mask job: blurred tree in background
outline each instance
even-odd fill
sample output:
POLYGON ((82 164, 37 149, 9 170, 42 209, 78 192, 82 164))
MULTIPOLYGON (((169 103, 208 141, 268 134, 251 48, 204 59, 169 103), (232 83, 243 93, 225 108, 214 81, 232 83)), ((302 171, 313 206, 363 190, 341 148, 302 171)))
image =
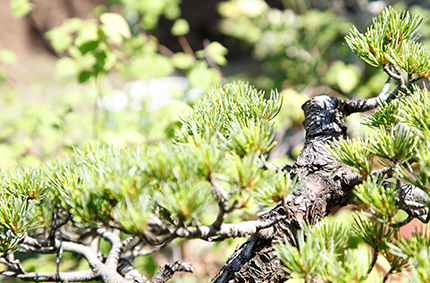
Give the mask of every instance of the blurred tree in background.
MULTIPOLYGON (((344 38, 353 24, 363 31, 371 22, 371 18, 387 5, 418 12, 425 17, 430 17, 428 1, 368 1, 230 0, 226 1, 156 0, 68 1, 12 0, 0 2, 0 142, 1 166, 5 168, 14 165, 39 165, 65 153, 71 153, 73 147, 81 147, 92 141, 117 145, 132 145, 151 144, 175 137, 175 132, 181 125, 178 117, 192 107, 211 86, 237 80, 247 81, 270 94, 270 89, 278 89, 284 96, 284 105, 275 119, 278 129, 275 138, 277 145, 270 153, 271 162, 279 164, 291 163, 299 154, 305 140, 301 124, 304 118, 300 107, 308 98, 321 94, 327 94, 343 98, 370 97, 379 93, 384 81, 385 73, 358 60, 346 44, 344 38)), ((23 264, 30 272, 35 265, 43 265, 47 271, 55 267, 55 256, 29 258, 23 264)), ((156 258, 148 257, 137 260, 151 276, 156 270, 156 258)), ((255 219, 258 206, 249 205, 247 213, 229 216, 244 220, 255 219)), ((201 271, 202 276, 215 271, 230 252, 231 248, 215 260, 215 268, 201 271)), ((72 269, 83 269, 82 262, 72 256, 64 259, 72 269)), ((427 22, 421 30, 423 43, 427 43, 430 27, 427 22)), ((178 259, 177 248, 172 248, 165 256, 178 259)), ((351 118, 350 126, 355 128, 357 119, 351 118)))

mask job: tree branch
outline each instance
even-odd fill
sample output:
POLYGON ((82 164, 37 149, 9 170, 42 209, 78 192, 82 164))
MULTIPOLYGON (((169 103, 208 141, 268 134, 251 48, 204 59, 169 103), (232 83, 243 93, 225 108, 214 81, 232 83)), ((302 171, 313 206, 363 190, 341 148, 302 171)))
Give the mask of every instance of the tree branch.
POLYGON ((97 280, 98 276, 91 270, 84 270, 86 271, 64 272, 60 272, 59 274, 52 272, 31 272, 19 273, 12 271, 0 271, 0 275, 10 277, 14 277, 26 281, 47 282, 45 281, 64 282, 81 282, 97 280))
POLYGON ((119 259, 123 248, 123 244, 120 238, 114 233, 103 228, 100 228, 96 230, 104 239, 108 240, 111 244, 111 248, 106 260, 105 265, 111 268, 117 269, 119 259))
POLYGON ((98 258, 96 254, 88 247, 84 245, 66 241, 61 241, 56 239, 52 245, 49 245, 50 241, 44 240, 38 240, 28 236, 24 238, 24 242, 21 245, 25 252, 40 252, 47 251, 44 253, 54 253, 58 252, 61 244, 64 251, 76 253, 82 255, 88 262, 91 268, 96 268, 100 267, 102 263, 98 258))
MULTIPOLYGON (((428 223, 430 219, 430 201, 427 195, 424 191, 417 187, 410 184, 406 184, 401 186, 396 200, 399 207, 401 209, 408 213, 409 217, 400 223, 404 225, 408 223, 412 218, 416 218, 424 223, 428 223), (421 216, 427 215, 426 220, 421 216)), ((391 183, 387 182, 383 186, 391 186, 391 183)))
POLYGON ((160 270, 153 276, 149 282, 154 283, 163 283, 169 280, 173 276, 175 272, 191 272, 192 274, 193 270, 192 265, 189 263, 185 263, 177 261, 171 264, 165 264, 164 266, 160 266, 160 270))

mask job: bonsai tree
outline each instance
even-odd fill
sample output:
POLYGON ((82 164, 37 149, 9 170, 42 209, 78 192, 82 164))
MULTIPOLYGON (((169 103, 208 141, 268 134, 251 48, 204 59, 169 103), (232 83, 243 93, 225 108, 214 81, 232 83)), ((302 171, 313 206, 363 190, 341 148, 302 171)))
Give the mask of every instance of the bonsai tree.
POLYGON ((60 157, 40 168, 14 168, 1 171, 0 229, 1 233, 0 262, 8 267, 0 275, 32 281, 166 282, 177 271, 193 272, 190 263, 179 262, 163 265, 151 280, 146 278, 131 264, 136 257, 156 252, 176 238, 197 239, 214 242, 236 237, 249 237, 245 243, 237 248, 211 282, 285 282, 292 276, 315 282, 319 279, 325 282, 364 282, 381 253, 392 266, 384 278, 384 282, 394 273, 403 272, 410 282, 425 282, 430 279, 429 240, 424 232, 417 231, 411 239, 403 239, 398 230, 415 218, 427 223, 429 218, 430 150, 430 94, 421 81, 430 75, 430 52, 418 41, 417 31, 425 22, 421 16, 385 8, 364 35, 354 28, 345 39, 351 49, 367 63, 384 70, 388 77, 380 95, 369 99, 347 100, 326 96, 311 97, 302 107, 305 114, 306 141, 302 152, 292 166, 281 167, 266 162, 265 158, 274 145, 275 126, 272 120, 278 113, 282 100, 275 90, 268 97, 248 84, 234 83, 214 88, 188 113, 181 116, 182 127, 172 141, 132 148, 124 148, 94 144, 75 150, 73 155, 60 157), (14 255, 17 251, 27 253, 56 254, 57 269, 50 272, 27 272, 14 255), (323 219, 333 210, 349 204, 356 205, 355 224, 352 231, 323 219), (258 220, 226 224, 227 215, 246 206, 255 201, 267 211, 258 220), (344 118, 353 113, 370 111, 377 109, 363 120, 370 130, 364 137, 349 138, 344 118), (63 253, 73 253, 87 260, 89 268, 83 271, 59 272, 63 253), (371 260, 363 247, 347 248, 351 232, 357 234, 374 250, 371 260), (111 243, 109 253, 101 253, 99 246, 101 238, 111 243), (399 209, 406 212, 404 219, 399 219, 399 209), (206 211, 216 211, 212 217, 206 211))

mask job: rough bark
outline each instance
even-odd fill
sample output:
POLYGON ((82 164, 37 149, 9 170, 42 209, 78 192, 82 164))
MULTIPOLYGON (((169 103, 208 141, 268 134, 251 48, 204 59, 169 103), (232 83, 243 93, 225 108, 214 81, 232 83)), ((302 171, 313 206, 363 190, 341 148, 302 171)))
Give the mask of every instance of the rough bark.
MULTIPOLYGON (((301 185, 287 197, 284 203, 261 218, 272 219, 283 215, 287 215, 286 219, 267 229, 266 233, 252 236, 242 245, 236 249, 216 276, 212 279, 210 283, 257 282, 284 282, 288 280, 288 276, 276 254, 272 245, 286 236, 289 242, 296 246, 296 234, 302 221, 307 220, 313 225, 329 214, 335 208, 354 203, 353 187, 362 181, 363 177, 355 172, 332 156, 325 147, 328 142, 342 137, 346 139, 347 129, 344 122, 344 118, 352 113, 368 111, 377 107, 378 100, 387 101, 393 99, 393 92, 388 94, 386 89, 378 97, 370 99, 361 99, 357 101, 347 100, 343 101, 334 97, 320 96, 309 99, 302 107, 305 115, 304 125, 306 132, 306 141, 302 151, 290 170, 290 174, 297 175, 301 185)), ((416 200, 415 194, 419 197, 421 190, 415 188, 411 191, 410 186, 403 186, 398 203, 407 209, 411 203, 423 209, 424 205, 416 200)), ((410 217, 415 217, 416 209, 415 207, 409 213, 410 217)))

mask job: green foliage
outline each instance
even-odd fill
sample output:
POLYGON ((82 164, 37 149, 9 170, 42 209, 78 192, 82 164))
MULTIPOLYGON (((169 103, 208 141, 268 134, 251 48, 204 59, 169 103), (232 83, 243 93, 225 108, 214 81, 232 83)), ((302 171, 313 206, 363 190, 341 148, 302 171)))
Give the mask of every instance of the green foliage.
POLYGON ((417 14, 413 15, 406 11, 403 12, 397 11, 390 7, 383 10, 379 16, 373 20, 373 25, 369 27, 365 34, 360 33, 355 26, 346 38, 347 43, 354 52, 367 63, 375 67, 387 65, 389 62, 403 69, 409 74, 417 74, 423 77, 427 77, 430 70, 428 61, 430 54, 425 46, 414 41, 418 39, 417 30, 421 28, 425 21, 424 17, 417 14))
MULTIPOLYGON (((184 118, 184 129, 179 133, 182 140, 176 144, 162 143, 128 149, 94 144, 82 149, 75 149, 73 154, 52 161, 46 165, 42 171, 34 169, 16 169, 9 174, 3 173, 2 183, 12 197, 28 198, 26 202, 5 202, 4 229, 12 225, 25 234, 31 227, 31 221, 21 216, 32 208, 16 206, 16 203, 26 203, 32 200, 41 201, 40 205, 45 206, 47 210, 33 209, 30 216, 41 217, 47 225, 50 219, 49 210, 53 203, 69 212, 75 225, 81 227, 89 225, 103 225, 110 222, 119 223, 122 229, 131 234, 144 235, 151 214, 158 215, 160 210, 166 212, 158 216, 169 224, 172 219, 188 225, 196 224, 194 219, 202 219, 206 206, 215 204, 209 180, 214 177, 219 179, 226 191, 232 198, 231 202, 241 202, 245 207, 251 195, 258 201, 271 205, 285 198, 291 188, 291 180, 272 171, 261 171, 258 156, 268 151, 266 144, 272 143, 273 135, 267 139, 261 139, 258 135, 265 135, 264 131, 257 131, 255 136, 251 135, 252 146, 243 152, 235 149, 241 144, 236 136, 249 134, 245 129, 253 125, 246 123, 239 123, 239 118, 261 124, 277 115, 279 104, 279 97, 275 92, 271 100, 266 100, 262 93, 245 84, 234 84, 219 88, 214 88, 210 99, 197 104, 194 110, 184 118), (194 119, 207 107, 212 110, 217 110, 211 103, 216 101, 224 101, 225 108, 221 114, 237 111, 235 115, 231 114, 226 117, 235 121, 235 126, 229 125, 228 119, 224 123, 224 128, 219 128, 215 131, 209 129, 210 124, 198 125, 203 128, 188 130, 194 119), (15 224, 17 219, 24 222, 15 224), (16 214, 17 208, 23 212, 16 214), (263 191, 270 194, 262 195, 263 191), (221 131, 226 135, 220 136, 221 131)), ((4 245, 5 253, 18 243, 6 235, 3 242, 10 243, 11 247, 4 245)))
POLYGON ((123 8, 124 12, 132 15, 129 16, 136 16, 136 14, 140 16, 140 21, 138 24, 142 26, 144 30, 151 30, 155 28, 158 24, 159 18, 163 16, 170 20, 175 20, 180 16, 181 12, 179 5, 181 1, 177 0, 164 0, 160 1, 146 0, 141 1, 139 0, 109 0, 107 4, 113 4, 120 3, 123 8))
MULTIPOLYGON (((168 76, 175 73, 175 68, 184 70, 192 86, 197 88, 206 89, 221 82, 222 77, 218 69, 213 66, 209 66, 206 60, 212 61, 216 64, 225 65, 227 61, 224 56, 229 51, 218 42, 212 42, 203 50, 197 51, 195 56, 183 52, 173 53, 165 47, 160 45, 157 38, 148 34, 132 34, 129 23, 124 17, 119 14, 107 12, 99 16, 100 23, 95 20, 84 20, 76 18, 69 19, 60 26, 52 29, 45 34, 56 51, 71 56, 62 58, 57 62, 57 68, 65 76, 75 76, 81 84, 92 78, 97 78, 101 75, 105 75, 115 70, 120 71, 126 79, 135 78, 146 80, 168 76)), ((189 32, 188 22, 184 19, 176 19, 171 31, 174 36, 183 36, 189 32)), ((124 11, 128 9, 126 4, 124 11)), ((151 3, 157 1, 146 1, 151 3)))
POLYGON ((188 22, 184 19, 177 19, 174 23, 171 30, 172 35, 176 36, 180 36, 185 35, 188 33, 189 33, 190 28, 188 22))
POLYGON ((29 0, 14 0, 10 1, 10 7, 12 15, 15 18, 21 18, 25 16, 33 10, 34 6, 29 0))
POLYGON ((429 270, 430 264, 429 257, 430 259, 430 252, 429 248, 430 244, 427 230, 425 231, 423 230, 419 232, 414 231, 411 237, 402 239, 396 242, 396 245, 391 246, 393 253, 397 254, 409 263, 408 267, 411 272, 410 282, 426 282, 430 276, 429 270))
POLYGON ((329 84, 337 86, 343 93, 348 94, 353 90, 359 85, 361 76, 361 72, 360 68, 356 65, 350 64, 346 64, 341 61, 334 61, 330 66, 327 72, 324 77, 324 81, 329 84))
POLYGON ((248 84, 240 83, 234 83, 221 87, 213 88, 210 93, 203 98, 196 106, 192 113, 185 114, 180 118, 183 125, 183 129, 178 135, 177 142, 185 142, 187 139, 187 134, 195 135, 200 134, 205 130, 209 131, 210 136, 219 133, 223 139, 227 142, 228 146, 232 149, 240 156, 244 156, 250 154, 255 154, 259 155, 267 153, 273 146, 273 140, 275 132, 275 128, 270 121, 278 114, 281 100, 277 92, 272 92, 270 99, 265 99, 263 92, 257 90, 248 84))
POLYGON ((307 224, 304 224, 303 230, 298 232, 298 247, 293 246, 288 240, 275 246, 275 249, 289 272, 294 272, 295 277, 311 280, 315 276, 317 276, 326 282, 362 282, 366 279, 369 259, 368 253, 360 246, 356 249, 345 249, 349 239, 349 231, 338 224, 324 220, 312 227, 307 224))
POLYGON ((334 156, 357 172, 366 177, 371 173, 373 164, 372 154, 369 148, 369 141, 360 137, 356 137, 353 139, 348 138, 346 139, 340 139, 336 141, 329 143, 329 147, 328 145, 327 148, 334 156))
POLYGON ((394 127, 400 123, 400 119, 397 117, 398 113, 399 104, 398 100, 394 100, 389 103, 385 102, 380 103, 378 109, 371 115, 367 116, 363 119, 362 124, 372 128, 377 128, 383 127, 387 130, 393 129, 394 127))
POLYGON ((262 186, 258 187, 254 195, 257 200, 262 204, 269 207, 276 205, 279 203, 284 201, 288 195, 290 193, 298 186, 297 179, 292 179, 288 173, 279 172, 271 176, 271 182, 274 184, 270 186, 262 186))
POLYGON ((323 10, 312 9, 304 5, 299 5, 304 8, 295 10, 287 8, 288 4, 294 1, 283 1, 285 9, 271 7, 263 0, 231 0, 220 3, 219 12, 222 17, 220 24, 220 31, 225 34, 238 39, 246 46, 251 47, 254 58, 262 62, 261 67, 264 74, 254 79, 257 86, 265 88, 276 88, 294 87, 300 91, 307 87, 315 87, 322 83, 329 83, 347 94, 357 85, 360 75, 352 65, 347 65, 339 75, 350 80, 350 84, 346 85, 345 80, 326 79, 325 74, 331 69, 330 62, 334 54, 341 54, 341 61, 347 60, 343 54, 345 53, 342 44, 342 37, 347 31, 350 25, 347 20, 329 9, 323 10))
POLYGON ((49 185, 42 181, 41 171, 30 168, 23 168, 21 169, 11 169, 8 173, 4 170, 1 171, 0 194, 1 199, 0 206, 0 256, 4 257, 17 250, 21 241, 22 241, 28 232, 38 227, 37 216, 33 216, 31 212, 36 202, 44 197, 49 189, 49 185))
POLYGON ((372 178, 368 177, 364 183, 356 186, 354 192, 359 201, 365 209, 369 210, 382 221, 392 221, 398 210, 396 203, 396 190, 395 186, 383 187, 383 179, 379 180, 375 177, 372 178))
MULTIPOLYGON (((122 141, 118 132, 129 134, 134 143, 148 143, 139 147, 122 147, 93 145, 77 148, 70 154, 52 161, 40 169, 19 167, 1 172, 0 235, 0 255, 5 256, 16 250, 24 236, 43 225, 46 230, 52 225, 53 211, 60 209, 71 214, 74 229, 117 224, 124 233, 144 238, 151 217, 158 217, 169 232, 179 223, 184 227, 210 224, 213 220, 206 212, 218 206, 212 180, 219 182, 221 193, 231 198, 229 205, 248 206, 254 201, 267 209, 281 203, 299 184, 287 174, 270 170, 261 170, 263 157, 273 148, 276 131, 273 120, 282 107, 282 99, 275 90, 267 95, 248 84, 235 83, 214 87, 191 111, 184 111, 181 118, 182 128, 175 132, 177 121, 172 117, 185 104, 178 101, 188 99, 179 93, 170 104, 154 110, 151 98, 134 98, 127 90, 121 93, 131 105, 118 112, 105 110, 104 133, 97 138, 111 142, 122 141), (150 144, 155 140, 165 140, 169 138, 174 140, 150 144)), ((205 43, 204 49, 194 52, 169 52, 152 34, 139 32, 155 29, 160 15, 174 22, 171 33, 184 39, 190 31, 189 23, 180 17, 179 0, 154 1, 116 0, 107 4, 121 4, 123 17, 101 5, 95 9, 96 20, 69 19, 46 34, 55 50, 63 56, 57 63, 57 73, 63 77, 75 77, 81 84, 94 80, 100 108, 114 95, 101 78, 118 70, 126 80, 134 78, 146 80, 177 74, 186 75, 192 87, 206 89, 221 82, 223 77, 215 64, 225 66, 228 50, 218 42, 205 43)), ((376 159, 394 171, 394 178, 400 176, 429 193, 430 181, 430 114, 428 90, 415 87, 411 93, 389 103, 381 103, 378 110, 366 119, 365 124, 373 129, 366 137, 334 141, 329 150, 340 160, 362 175, 365 181, 354 190, 361 207, 373 214, 369 219, 362 213, 356 214, 353 230, 369 246, 383 254, 395 272, 404 271, 408 263, 412 270, 411 281, 421 282, 429 278, 428 236, 419 234, 408 240, 401 240, 397 228, 390 226, 397 224, 396 186, 384 186, 383 174, 371 174, 376 159), (418 160, 414 165, 407 163, 412 156, 418 160)), ((344 51, 338 40, 348 23, 330 11, 276 9, 259 0, 229 0, 221 3, 218 8, 223 17, 220 26, 222 31, 252 46, 255 57, 263 60, 264 71, 273 72, 257 81, 264 86, 285 84, 301 89, 327 83, 347 95, 362 85, 360 69, 346 60, 334 56, 344 51)), ((362 245, 349 250, 349 230, 325 220, 313 227, 303 223, 303 230, 298 233, 298 248, 284 242, 276 246, 276 250, 288 270, 299 277, 309 279, 316 275, 326 282, 355 282, 372 281, 367 275, 370 263, 368 250, 362 245)), ((363 36, 355 27, 347 38, 348 45, 370 65, 379 66, 390 63, 403 69, 415 79, 428 77, 430 56, 423 44, 417 42, 416 32, 424 23, 423 17, 387 8, 363 36)), ((64 93, 53 109, 44 107, 29 110, 33 104, 17 103, 9 92, 6 96, 16 116, 25 112, 25 122, 10 122, 0 135, 3 142, 13 136, 22 137, 22 128, 30 131, 19 145, 21 152, 32 146, 31 141, 40 136, 51 138, 50 143, 70 147, 90 138, 75 137, 77 126, 88 131, 87 120, 92 111, 79 112, 83 105, 92 104, 85 100, 77 102, 64 93), (28 121, 35 125, 31 132, 28 121)), ((25 16, 34 7, 29 1, 13 0, 10 6, 15 17, 25 16)), ((0 49, 0 79, 3 74, 3 66, 13 64, 16 59, 10 50, 0 49)), ((294 91, 289 91, 287 108, 305 98, 294 91)), ((5 122, 16 117, 4 109, 5 122)), ((287 113, 296 120, 302 119, 302 113, 287 113)), ((41 150, 43 157, 54 155, 48 150, 41 150)), ((48 231, 40 229, 35 234, 48 231)))
POLYGON ((400 162, 405 161, 412 157, 415 153, 412 149, 416 148, 418 141, 412 132, 406 128, 399 126, 394 129, 387 131, 385 129, 379 128, 378 130, 374 130, 369 137, 369 141, 370 145, 369 150, 375 155, 385 159, 389 160, 395 164, 397 164, 400 162))
POLYGON ((421 140, 427 140, 430 135, 430 110, 428 106, 428 102, 430 98, 429 92, 427 88, 420 89, 416 87, 413 93, 410 97, 405 97, 401 102, 402 107, 400 109, 398 115, 402 117, 404 122, 416 129, 415 134, 420 136, 421 140))
POLYGON ((212 42, 205 46, 205 50, 201 50, 196 52, 196 56, 200 58, 206 58, 208 55, 216 64, 221 65, 225 65, 227 64, 227 60, 224 56, 228 54, 228 49, 218 42, 212 42))
POLYGON ((46 37, 50 40, 52 45, 58 53, 67 52, 73 60, 67 59, 70 65, 74 65, 79 82, 82 83, 86 81, 91 77, 96 77, 100 74, 106 73, 116 64, 118 57, 115 51, 115 46, 122 44, 125 39, 130 38, 131 35, 129 27, 124 18, 118 14, 109 13, 105 13, 100 16, 100 25, 93 20, 82 20, 75 17, 64 22, 62 26, 54 28, 46 33, 46 37))

